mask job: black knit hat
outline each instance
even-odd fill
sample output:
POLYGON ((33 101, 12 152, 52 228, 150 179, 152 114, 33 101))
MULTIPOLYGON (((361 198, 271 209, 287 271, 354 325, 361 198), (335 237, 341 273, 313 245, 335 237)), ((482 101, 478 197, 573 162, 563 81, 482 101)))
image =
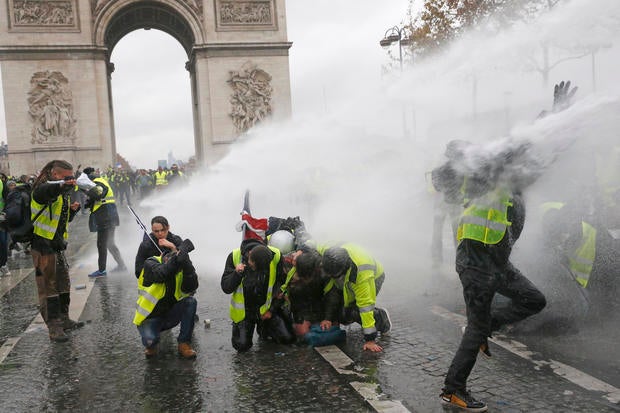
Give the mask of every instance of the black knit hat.
POLYGON ((85 169, 84 167, 83 173, 85 173, 87 175, 93 174, 92 173, 96 170, 92 167, 86 167, 85 169))

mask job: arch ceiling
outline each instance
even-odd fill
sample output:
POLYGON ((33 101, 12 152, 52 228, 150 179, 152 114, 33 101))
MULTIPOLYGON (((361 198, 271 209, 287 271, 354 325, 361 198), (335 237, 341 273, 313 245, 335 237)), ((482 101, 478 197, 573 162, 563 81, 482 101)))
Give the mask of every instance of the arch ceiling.
POLYGON ((114 14, 107 25, 104 36, 104 42, 108 49, 110 54, 115 46, 122 37, 135 30, 142 29, 158 29, 169 34, 179 41, 189 56, 196 39, 195 38, 192 28, 184 17, 170 6, 161 3, 150 1, 132 3, 121 9, 114 14))

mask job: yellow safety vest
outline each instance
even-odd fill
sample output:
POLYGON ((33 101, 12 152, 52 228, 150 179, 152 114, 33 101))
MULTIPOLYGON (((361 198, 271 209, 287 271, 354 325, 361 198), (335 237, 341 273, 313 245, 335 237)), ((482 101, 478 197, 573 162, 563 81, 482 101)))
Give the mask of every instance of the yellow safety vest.
POLYGON ((108 190, 105 197, 98 200, 94 203, 92 210, 93 214, 101 205, 106 204, 115 203, 114 194, 112 189, 108 182, 104 177, 98 177, 93 180, 93 182, 98 182, 103 184, 108 190))
MULTIPOLYGON (((375 326, 374 313, 376 298, 377 283, 385 278, 384 269, 380 262, 376 261, 364 249, 357 245, 349 243, 345 243, 341 247, 347 250, 349 256, 357 268, 357 274, 354 279, 351 279, 351 268, 346 272, 343 288, 344 306, 348 307, 354 304, 358 307, 362 323, 363 334, 371 334, 377 331, 375 326)), ((335 280, 331 279, 324 288, 324 293, 330 291, 335 284, 335 280)))
POLYGON ((507 228, 511 224, 507 219, 507 210, 512 204, 508 195, 503 195, 498 192, 493 192, 474 200, 472 205, 466 208, 460 217, 459 224, 457 231, 457 239, 459 242, 463 239, 470 239, 482 242, 485 244, 498 244, 503 238, 507 228))
POLYGON ((596 251, 596 238, 597 232, 595 228, 586 222, 582 221, 582 237, 580 246, 575 251, 569 259, 569 266, 579 284, 586 288, 592 270, 596 251))
MULTIPOLYGON (((43 238, 51 240, 53 239, 58 228, 61 216, 63 203, 63 199, 65 195, 59 195, 55 201, 51 204, 40 204, 34 200, 34 197, 31 198, 31 220, 34 220, 37 214, 44 208, 49 210, 41 213, 33 223, 33 233, 43 238)), ((65 223, 65 227, 63 233, 63 238, 68 240, 69 207, 67 209, 65 223)), ((66 202, 69 202, 67 194, 67 198, 66 202)))
POLYGON ((167 174, 167 172, 163 171, 159 172, 158 170, 154 175, 156 179, 155 184, 156 186, 167 185, 168 185, 167 174))
MULTIPOLYGON (((134 324, 139 326, 153 311, 158 301, 164 297, 166 293, 166 283, 154 283, 147 287, 143 286, 144 276, 144 268, 143 268, 138 279, 138 292, 139 296, 136 305, 136 310, 133 321, 134 324)), ((181 287, 183 279, 183 272, 179 271, 175 277, 175 291, 174 295, 176 300, 179 301, 184 298, 190 296, 190 294, 182 292, 181 287)), ((154 258, 161 263, 162 259, 159 255, 152 258, 154 258)))
MULTIPOLYGON (((275 254, 271 261, 269 271, 268 289, 265 303, 259 308, 260 315, 263 315, 270 309, 273 297, 273 290, 275 285, 277 273, 277 266, 281 257, 280 251, 276 248, 269 246, 268 248, 275 254)), ((230 305, 230 316, 233 322, 237 323, 245 319, 245 303, 243 291, 243 280, 232 294, 230 305)), ((240 248, 233 250, 233 263, 235 267, 241 262, 241 251, 240 248)))

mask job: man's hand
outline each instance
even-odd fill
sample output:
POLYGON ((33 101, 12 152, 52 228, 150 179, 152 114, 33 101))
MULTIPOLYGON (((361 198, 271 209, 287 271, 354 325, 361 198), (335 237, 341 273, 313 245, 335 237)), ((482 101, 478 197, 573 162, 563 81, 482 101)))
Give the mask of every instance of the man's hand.
POLYGON ((160 239, 158 241, 159 246, 162 247, 167 248, 174 252, 175 251, 177 250, 176 246, 171 242, 164 238, 160 239))
POLYGON ((70 209, 73 211, 78 211, 76 210, 80 209, 80 203, 76 201, 77 202, 73 202, 70 206, 70 209))
POLYGON ((272 316, 272 315, 271 311, 267 311, 265 314, 261 315, 261 320, 267 320, 271 318, 272 316))
POLYGON ((367 350, 373 352, 380 352, 384 349, 382 347, 378 345, 375 341, 368 341, 364 343, 363 350, 367 350))
POLYGON ((235 271, 239 273, 243 273, 245 268, 245 264, 241 263, 239 264, 237 264, 235 268, 235 271))
POLYGON ((556 84, 554 87, 554 91, 553 112, 559 112, 568 108, 572 103, 571 101, 578 89, 578 87, 573 87, 572 90, 570 89, 571 83, 570 81, 561 81, 560 84, 556 84))
POLYGON ((332 326, 332 322, 329 320, 324 320, 320 322, 320 326, 322 330, 329 330, 332 326))

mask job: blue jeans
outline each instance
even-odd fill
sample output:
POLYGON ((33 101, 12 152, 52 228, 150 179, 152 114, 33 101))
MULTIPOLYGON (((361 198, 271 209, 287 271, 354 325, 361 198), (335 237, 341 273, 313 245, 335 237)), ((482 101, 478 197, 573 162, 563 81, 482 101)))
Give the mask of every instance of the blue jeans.
POLYGON ((180 331, 177 340, 180 343, 190 343, 194 327, 197 302, 194 297, 188 297, 179 301, 162 317, 154 317, 145 319, 138 327, 138 329, 142 338, 142 342, 145 347, 154 347, 159 341, 161 332, 172 328, 180 323, 180 331))

